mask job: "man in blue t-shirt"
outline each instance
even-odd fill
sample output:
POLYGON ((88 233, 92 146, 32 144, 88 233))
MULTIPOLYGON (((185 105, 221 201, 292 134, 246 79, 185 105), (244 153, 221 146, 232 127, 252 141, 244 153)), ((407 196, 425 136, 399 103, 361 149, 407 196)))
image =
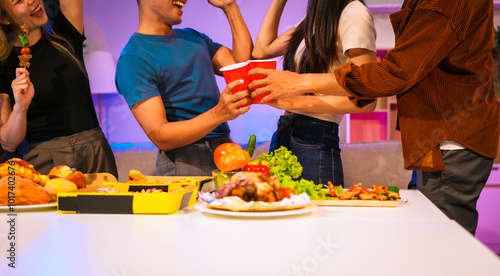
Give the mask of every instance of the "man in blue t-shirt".
POLYGON ((242 83, 236 81, 231 83, 220 93, 216 82, 214 73, 221 75, 219 69, 225 66, 250 59, 253 46, 251 37, 235 0, 208 0, 210 4, 223 10, 229 20, 233 36, 233 51, 213 41, 207 36, 192 29, 173 29, 173 26, 181 23, 182 10, 187 0, 175 1, 138 0, 139 10, 139 26, 124 48, 118 61, 116 75, 116 84, 119 92, 126 100, 134 116, 150 139, 159 149, 156 165, 156 175, 211 175, 211 171, 216 168, 213 159, 213 153, 216 147, 222 143, 231 141, 229 135, 230 131, 227 122, 249 111, 249 106, 243 107, 249 100, 248 90, 232 94, 230 90, 242 83))

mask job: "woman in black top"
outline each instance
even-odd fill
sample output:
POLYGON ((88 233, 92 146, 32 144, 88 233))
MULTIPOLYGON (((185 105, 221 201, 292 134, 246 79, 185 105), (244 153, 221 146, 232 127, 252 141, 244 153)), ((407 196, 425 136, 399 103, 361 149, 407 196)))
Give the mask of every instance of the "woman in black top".
POLYGON ((0 132, 0 141, 4 149, 12 151, 25 137, 29 144, 25 160, 32 164, 40 173, 47 174, 52 167, 59 165, 67 165, 84 173, 101 172, 108 172, 118 176, 113 153, 99 126, 90 91, 89 81, 83 61, 83 0, 60 0, 60 9, 53 24, 49 24, 42 0, 0 0, 0 21, 1 25, 0 40, 0 117, 2 125, 0 132), (29 47, 32 57, 29 69, 19 68, 18 56, 23 46, 20 37, 22 23, 29 27, 29 47))

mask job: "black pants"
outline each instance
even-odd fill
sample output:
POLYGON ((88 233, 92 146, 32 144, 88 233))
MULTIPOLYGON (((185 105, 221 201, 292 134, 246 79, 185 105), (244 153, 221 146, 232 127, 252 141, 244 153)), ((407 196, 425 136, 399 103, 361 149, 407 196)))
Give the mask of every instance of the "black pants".
POLYGON ((462 150, 442 150, 445 167, 445 171, 441 172, 431 172, 419 171, 419 190, 445 214, 451 219, 456 221, 472 234, 474 235, 477 227, 478 219, 478 213, 476 208, 476 204, 482 190, 491 172, 493 164, 493 159, 487 158, 479 155, 469 150, 466 149, 462 150))

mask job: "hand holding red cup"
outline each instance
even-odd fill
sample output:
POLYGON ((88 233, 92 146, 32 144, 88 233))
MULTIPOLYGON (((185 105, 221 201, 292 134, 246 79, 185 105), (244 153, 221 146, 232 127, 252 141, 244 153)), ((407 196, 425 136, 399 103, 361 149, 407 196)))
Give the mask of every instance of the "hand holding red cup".
MULTIPOLYGON (((250 82, 250 77, 248 76, 249 66, 249 62, 247 61, 226 66, 220 69, 224 77, 226 84, 239 79, 243 80, 242 84, 234 88, 231 92, 233 94, 248 89, 248 85, 250 82)), ((251 100, 250 102, 243 106, 242 107, 253 104, 251 100)))
MULTIPOLYGON (((249 70, 256 68, 271 69, 276 69, 277 61, 275 60, 250 60, 249 63, 249 70)), ((266 78, 266 76, 262 75, 254 75, 250 76, 250 82, 266 78)), ((260 103, 261 99, 266 96, 270 94, 268 93, 264 93, 260 95, 253 99, 255 103, 260 103)), ((253 89, 252 92, 256 89, 257 89, 264 86, 258 86, 253 89)))

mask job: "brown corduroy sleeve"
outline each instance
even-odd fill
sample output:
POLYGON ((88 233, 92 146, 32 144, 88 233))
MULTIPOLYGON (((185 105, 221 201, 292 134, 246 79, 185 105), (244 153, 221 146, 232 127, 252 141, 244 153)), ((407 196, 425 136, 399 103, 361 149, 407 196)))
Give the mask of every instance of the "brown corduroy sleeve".
MULTIPOLYGON (((362 98, 369 98, 386 97, 404 93, 428 75, 450 52, 459 42, 459 38, 447 18, 438 12, 430 11, 415 11, 405 26, 399 26, 404 29, 396 42, 396 46, 389 52, 381 62, 372 62, 357 66, 350 62, 339 68, 334 72, 338 83, 355 97, 362 98)), ((404 12, 395 16, 405 16, 404 12)))

